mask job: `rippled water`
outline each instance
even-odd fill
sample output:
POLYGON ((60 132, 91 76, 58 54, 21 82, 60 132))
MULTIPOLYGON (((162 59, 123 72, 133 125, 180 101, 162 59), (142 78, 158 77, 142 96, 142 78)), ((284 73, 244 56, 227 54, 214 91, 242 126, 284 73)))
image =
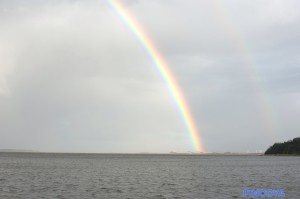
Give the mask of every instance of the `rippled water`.
POLYGON ((256 156, 244 156, 180 155, 128 155, 106 154, 63 154, 29 153, 0 153, 0 198, 18 198, 22 199, 29 198, 71 198, 75 199, 104 198, 194 198, 242 198, 242 190, 247 189, 284 189, 287 198, 300 199, 300 157, 256 156))

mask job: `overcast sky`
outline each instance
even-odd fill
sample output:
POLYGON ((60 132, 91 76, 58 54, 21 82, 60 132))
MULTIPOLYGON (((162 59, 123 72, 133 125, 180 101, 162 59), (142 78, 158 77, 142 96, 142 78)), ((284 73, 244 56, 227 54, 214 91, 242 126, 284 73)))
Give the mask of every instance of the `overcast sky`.
MULTIPOLYGON (((135 37, 106 1, 48 0, 0 0, 0 149, 27 149, 58 152, 161 152, 194 150, 189 134, 186 130, 180 114, 163 80, 147 54, 135 37)), ((275 142, 285 141, 300 136, 300 11, 300 0, 219 0, 154 0, 148 1, 128 0, 121 1, 126 8, 139 22, 169 65, 182 89, 193 114, 206 151, 224 151, 240 152, 264 150, 275 142)))

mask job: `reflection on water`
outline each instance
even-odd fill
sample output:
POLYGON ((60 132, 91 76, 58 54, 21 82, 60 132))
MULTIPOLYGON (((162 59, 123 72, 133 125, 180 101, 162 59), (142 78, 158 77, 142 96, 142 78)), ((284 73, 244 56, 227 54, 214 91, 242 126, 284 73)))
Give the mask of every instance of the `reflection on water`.
POLYGON ((35 153, 0 153, 0 198, 72 198, 76 199, 89 198, 202 198, 242 198, 243 189, 285 189, 286 198, 300 198, 300 157, 256 156, 231 156, 193 155, 128 155, 106 154, 57 154, 35 153))

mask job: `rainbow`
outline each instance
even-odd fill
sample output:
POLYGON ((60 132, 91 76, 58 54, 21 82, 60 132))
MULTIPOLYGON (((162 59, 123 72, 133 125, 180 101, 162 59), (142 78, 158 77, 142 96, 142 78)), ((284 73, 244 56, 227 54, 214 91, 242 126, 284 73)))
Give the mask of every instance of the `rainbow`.
POLYGON ((155 47, 155 46, 151 40, 143 30, 143 29, 139 24, 135 18, 126 10, 118 0, 108 0, 111 6, 122 20, 132 32, 150 57, 166 84, 172 96, 178 107, 180 113, 184 121, 186 127, 196 151, 197 152, 203 152, 204 150, 199 133, 191 112, 183 94, 170 69, 163 57, 155 47))

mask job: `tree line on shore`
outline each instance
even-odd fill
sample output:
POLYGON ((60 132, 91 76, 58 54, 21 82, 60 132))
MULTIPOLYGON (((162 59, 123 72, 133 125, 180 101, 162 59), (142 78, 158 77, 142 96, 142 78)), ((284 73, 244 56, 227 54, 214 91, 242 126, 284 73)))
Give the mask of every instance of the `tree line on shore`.
POLYGON ((289 155, 300 155, 300 137, 296 138, 293 138, 295 139, 291 140, 281 143, 276 143, 268 148, 265 153, 265 155, 274 155, 278 154, 289 155))

